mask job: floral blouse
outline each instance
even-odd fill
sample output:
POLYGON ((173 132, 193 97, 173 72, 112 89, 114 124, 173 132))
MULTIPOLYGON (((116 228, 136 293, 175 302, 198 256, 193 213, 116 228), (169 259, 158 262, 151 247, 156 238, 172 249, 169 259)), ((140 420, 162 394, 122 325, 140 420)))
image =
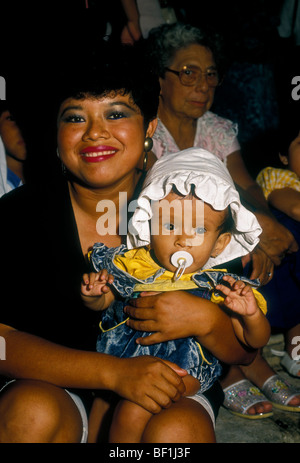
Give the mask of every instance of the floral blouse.
MULTIPOLYGON (((237 140, 238 128, 236 124, 229 120, 219 116, 208 110, 202 117, 198 118, 195 138, 193 146, 204 149, 214 154, 226 164, 226 159, 228 155, 240 149, 239 141, 237 140)), ((159 158, 164 155, 180 151, 174 139, 159 118, 157 128, 153 137, 153 153, 159 158)))

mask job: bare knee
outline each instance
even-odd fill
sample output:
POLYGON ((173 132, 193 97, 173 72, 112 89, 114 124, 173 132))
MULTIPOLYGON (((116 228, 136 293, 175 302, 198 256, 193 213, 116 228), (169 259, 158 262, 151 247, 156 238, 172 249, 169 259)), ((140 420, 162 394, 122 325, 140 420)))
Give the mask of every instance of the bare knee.
POLYGON ((121 443, 140 443, 141 438, 145 428, 149 420, 152 416, 152 414, 138 405, 126 400, 121 400, 118 404, 115 411, 110 431, 109 441, 112 443, 116 442, 121 443))
POLYGON ((173 404, 170 408, 163 410, 157 415, 153 415, 145 429, 143 436, 143 443, 215 443, 215 434, 213 424, 209 415, 202 405, 191 399, 184 398, 173 404))
POLYGON ((49 384, 37 381, 17 381, 8 387, 2 394, 0 398, 0 413, 1 417, 0 432, 0 442, 31 442, 35 443, 42 442, 79 442, 82 430, 81 418, 77 408, 71 398, 64 390, 49 384))

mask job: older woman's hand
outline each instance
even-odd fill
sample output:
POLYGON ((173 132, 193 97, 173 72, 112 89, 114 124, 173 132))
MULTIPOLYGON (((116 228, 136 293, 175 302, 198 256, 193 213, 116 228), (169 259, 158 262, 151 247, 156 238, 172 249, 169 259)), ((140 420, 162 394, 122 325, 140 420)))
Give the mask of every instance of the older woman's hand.
POLYGON ((296 252, 298 249, 298 245, 293 235, 287 228, 282 225, 275 219, 269 216, 264 215, 259 215, 258 219, 262 227, 263 231, 260 237, 260 241, 259 246, 269 258, 270 258, 274 265, 279 265, 287 253, 296 252))
POLYGON ((292 233, 275 219, 270 216, 258 214, 259 221, 263 229, 258 246, 252 251, 252 253, 242 258, 244 267, 251 259, 252 265, 252 271, 250 278, 254 279, 259 278, 261 285, 267 284, 272 278, 275 266, 279 265, 287 253, 297 252, 298 248, 298 245, 292 233))
POLYGON ((272 279, 274 269, 274 265, 272 261, 262 249, 258 245, 251 253, 246 256, 242 258, 243 266, 244 266, 251 261, 252 271, 250 277, 252 279, 259 279, 260 283, 262 286, 268 283, 272 279))

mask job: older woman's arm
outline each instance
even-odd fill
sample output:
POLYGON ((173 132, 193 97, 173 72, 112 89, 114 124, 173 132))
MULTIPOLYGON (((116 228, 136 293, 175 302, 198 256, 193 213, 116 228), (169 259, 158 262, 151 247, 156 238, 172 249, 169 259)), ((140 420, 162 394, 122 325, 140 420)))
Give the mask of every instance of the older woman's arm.
POLYGON ((142 292, 143 297, 132 300, 131 305, 126 307, 126 313, 131 317, 127 324, 134 329, 154 333, 146 337, 140 338, 139 342, 144 345, 148 345, 170 340, 192 336, 198 338, 199 342, 220 360, 230 364, 246 364, 251 362, 256 355, 255 351, 248 348, 239 342, 234 332, 230 316, 226 313, 216 304, 183 291, 173 291, 148 296, 142 292))
POLYGON ((271 212, 268 205, 261 188, 252 178, 248 172, 245 165, 240 152, 236 151, 227 157, 227 167, 235 183, 245 207, 251 210, 256 216, 263 230, 261 235, 259 244, 252 256, 253 268, 252 278, 260 278, 261 282, 264 283, 268 282, 267 274, 272 273, 273 265, 279 265, 286 253, 297 251, 298 246, 291 232, 278 222, 271 212))

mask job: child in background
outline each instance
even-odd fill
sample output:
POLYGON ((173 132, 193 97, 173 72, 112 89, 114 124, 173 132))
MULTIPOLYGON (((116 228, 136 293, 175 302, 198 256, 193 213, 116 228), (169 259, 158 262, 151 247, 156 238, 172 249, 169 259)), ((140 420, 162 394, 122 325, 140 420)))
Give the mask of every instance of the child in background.
POLYGON ((26 146, 19 127, 9 109, 5 101, 1 101, 0 104, 0 196, 21 185, 24 180, 24 165, 27 155, 26 146))
POLYGON ((282 168, 272 167, 266 167, 257 175, 257 181, 262 188, 265 196, 271 206, 283 212, 296 221, 300 221, 300 127, 296 128, 291 127, 290 131, 285 131, 280 139, 279 154, 279 158, 282 164, 282 168))
MULTIPOLYGON (((300 138, 299 123, 292 121, 284 126, 280 132, 279 139, 279 154, 278 161, 274 160, 274 167, 266 167, 257 175, 257 181, 262 188, 265 196, 268 201, 272 211, 276 218, 292 232, 298 244, 300 245, 300 138), (279 159, 282 167, 276 167, 280 164, 279 159)), ((285 256, 280 266, 276 267, 272 280, 265 286, 261 290, 267 300, 269 309, 268 318, 272 328, 276 331, 284 332, 285 340, 285 348, 283 352, 273 351, 282 357, 281 364, 291 376, 300 377, 300 357, 294 355, 296 345, 294 341, 300 338, 300 312, 299 308, 300 290, 300 250, 285 256)), ((293 408, 283 404, 279 406, 288 410, 293 408)), ((299 407, 295 411, 300 411, 299 407)))
MULTIPOLYGON (((254 215, 243 207, 227 169, 219 159, 204 150, 191 148, 173 156, 171 160, 163 157, 154 164, 146 179, 133 216, 128 241, 135 248, 129 250, 123 245, 118 248, 110 249, 96 242, 90 257, 97 274, 84 275, 81 290, 84 303, 93 310, 105 310, 101 324, 102 331, 97 344, 97 351, 119 356, 153 355, 177 363, 189 373, 184 379, 187 396, 201 402, 202 393, 211 387, 221 374, 220 364, 202 345, 202 339, 188 338, 145 346, 140 343, 141 338, 150 334, 132 330, 126 323, 128 317, 123 313, 127 298, 132 297, 133 292, 186 290, 224 306, 232 311, 232 322, 238 339, 250 347, 256 349, 266 344, 269 336, 269 326, 264 314, 265 309, 264 300, 256 290, 252 290, 248 283, 255 285, 259 284, 228 273, 223 268, 217 269, 212 268, 246 254, 256 246, 261 229, 254 215), (169 213, 164 215, 163 200, 169 213)), ((110 439, 116 442, 140 442, 151 414, 131 402, 122 401, 115 414, 110 439), (129 421, 127 416, 134 416, 134 420, 129 421)))

